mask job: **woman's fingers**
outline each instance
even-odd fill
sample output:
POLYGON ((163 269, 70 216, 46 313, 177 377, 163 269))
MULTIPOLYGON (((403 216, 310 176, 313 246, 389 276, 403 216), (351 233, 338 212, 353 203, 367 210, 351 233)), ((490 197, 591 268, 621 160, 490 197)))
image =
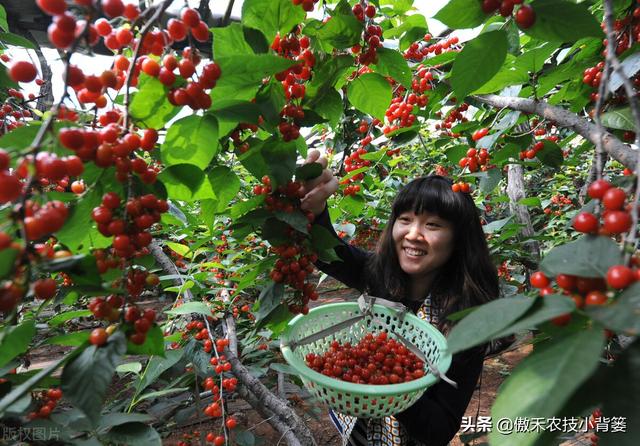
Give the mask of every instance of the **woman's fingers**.
POLYGON ((321 214, 326 205, 326 201, 332 194, 336 192, 339 186, 338 180, 331 173, 331 178, 327 181, 311 189, 303 199, 301 205, 302 209, 310 211, 315 215, 321 214))

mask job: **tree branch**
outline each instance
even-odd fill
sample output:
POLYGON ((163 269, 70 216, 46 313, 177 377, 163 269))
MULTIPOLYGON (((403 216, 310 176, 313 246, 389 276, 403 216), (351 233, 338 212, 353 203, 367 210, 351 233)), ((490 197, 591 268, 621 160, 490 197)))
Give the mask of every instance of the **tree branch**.
POLYGON ((603 142, 603 149, 613 158, 632 170, 636 168, 637 156, 635 152, 611 133, 605 130, 602 135, 598 130, 596 125, 581 117, 563 108, 551 105, 545 102, 515 97, 505 97, 491 94, 472 97, 479 102, 498 108, 506 107, 510 109, 538 115, 554 122, 561 127, 570 128, 591 142, 597 145, 601 135, 603 142))
POLYGON ((316 443, 310 431, 304 422, 286 402, 276 396, 244 367, 238 357, 235 321, 232 316, 226 316, 225 322, 229 344, 227 359, 231 364, 233 373, 243 385, 246 390, 252 394, 247 401, 258 411, 266 409, 264 416, 268 416, 269 412, 277 416, 270 419, 269 423, 280 432, 290 445, 315 446, 316 443), (280 422, 272 423, 276 420, 280 422), (254 401, 251 396, 255 397, 254 401))

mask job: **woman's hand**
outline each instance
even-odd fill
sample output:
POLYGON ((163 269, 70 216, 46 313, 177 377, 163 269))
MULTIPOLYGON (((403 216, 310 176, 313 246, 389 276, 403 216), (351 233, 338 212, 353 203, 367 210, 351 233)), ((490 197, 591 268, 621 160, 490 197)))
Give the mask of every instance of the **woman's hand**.
POLYGON ((322 165, 323 170, 320 176, 303 183, 302 190, 305 194, 301 201, 301 208, 311 212, 316 216, 320 214, 326 206, 326 202, 331 195, 336 192, 339 186, 338 180, 334 175, 331 170, 327 169, 327 159, 316 150, 311 150, 308 154, 305 164, 310 163, 317 162, 322 165))

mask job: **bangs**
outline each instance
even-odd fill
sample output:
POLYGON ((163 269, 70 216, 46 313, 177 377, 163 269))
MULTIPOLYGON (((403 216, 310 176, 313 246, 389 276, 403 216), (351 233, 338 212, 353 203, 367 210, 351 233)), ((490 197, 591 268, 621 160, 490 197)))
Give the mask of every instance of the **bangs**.
POLYGON ((440 217, 452 222, 458 222, 466 217, 468 217, 464 200, 466 194, 451 191, 452 182, 444 177, 434 175, 417 179, 406 185, 399 193, 394 201, 392 211, 394 216, 396 217, 405 212, 413 211, 416 215, 427 212, 436 214, 440 217))

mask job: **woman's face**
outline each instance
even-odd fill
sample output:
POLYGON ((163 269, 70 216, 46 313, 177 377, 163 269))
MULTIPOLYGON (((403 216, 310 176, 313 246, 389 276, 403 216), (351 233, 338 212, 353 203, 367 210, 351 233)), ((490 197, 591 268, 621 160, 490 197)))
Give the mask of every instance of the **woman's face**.
POLYGON ((437 214, 427 213, 416 214, 412 211, 408 211, 399 215, 392 228, 392 236, 401 269, 413 279, 423 279, 430 276, 448 261, 454 249, 454 236, 453 225, 448 221, 441 218, 437 214))

